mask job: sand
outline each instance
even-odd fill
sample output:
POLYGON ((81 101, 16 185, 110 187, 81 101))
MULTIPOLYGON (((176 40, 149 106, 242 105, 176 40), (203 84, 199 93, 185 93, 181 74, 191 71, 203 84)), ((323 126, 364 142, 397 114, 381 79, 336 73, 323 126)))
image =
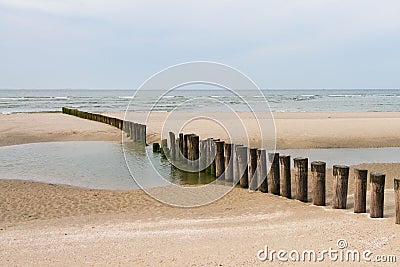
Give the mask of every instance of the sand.
MULTIPOLYGON (((237 188, 221 199, 209 205, 191 209, 171 207, 156 201, 140 190, 130 191, 117 191, 95 190, 25 181, 0 180, 0 266, 109 265, 149 266, 236 266, 290 264, 281 262, 262 262, 257 259, 257 252, 267 245, 269 249, 306 250, 337 249, 337 239, 345 239, 349 244, 348 249, 371 250, 374 255, 395 255, 400 260, 398 248, 400 244, 399 226, 394 224, 393 178, 400 175, 400 164, 365 164, 360 166, 373 171, 384 171, 387 176, 385 199, 385 219, 371 219, 365 214, 352 214, 354 187, 350 179, 348 210, 332 210, 329 206, 331 199, 332 179, 331 170, 327 171, 327 207, 320 207, 268 194, 237 188)), ((400 132, 400 122, 398 113, 322 114, 292 114, 277 114, 278 143, 283 148, 303 147, 358 146, 398 146, 396 137, 400 132), (346 138, 355 139, 351 143, 346 138)), ((64 115, 54 114, 16 114, 0 116, 0 146, 33 142, 79 140, 121 140, 120 132, 109 126, 64 115)), ((164 114, 160 113, 158 119, 153 121, 149 135, 156 139, 155 131, 164 114)), ((206 131, 197 127, 196 131, 201 134, 219 134, 210 130, 206 131)), ((331 261, 327 260, 316 265, 333 265, 331 261)), ((374 262, 367 265, 382 267, 382 263, 374 262)), ((383 266, 395 266, 392 262, 383 266)), ((301 265, 311 265, 307 262, 301 265)), ((362 262, 357 265, 366 265, 362 262)))
POLYGON ((16 113, 18 114, 0 115, 0 146, 14 145, 19 144, 42 142, 69 141, 117 141, 121 140, 121 134, 119 130, 111 126, 59 113, 16 113))

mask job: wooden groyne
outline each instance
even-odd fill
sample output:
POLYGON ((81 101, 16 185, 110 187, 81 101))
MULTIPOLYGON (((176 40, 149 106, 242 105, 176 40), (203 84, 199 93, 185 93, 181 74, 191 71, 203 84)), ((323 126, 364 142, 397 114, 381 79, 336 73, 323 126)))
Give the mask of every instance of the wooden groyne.
POLYGON ((134 142, 146 144, 146 125, 125 120, 96 113, 92 113, 78 110, 79 109, 73 109, 65 107, 62 107, 62 113, 78 117, 84 119, 95 121, 107 124, 117 128, 121 130, 134 142))
MULTIPOLYGON (((209 138, 201 140, 198 135, 181 133, 177 134, 170 132, 167 139, 163 139, 161 143, 153 143, 153 152, 162 154, 170 160, 173 165, 180 166, 190 166, 191 171, 207 173, 228 184, 235 185, 255 191, 279 195, 289 199, 293 198, 302 202, 310 202, 317 206, 326 206, 326 163, 322 161, 311 161, 311 187, 312 195, 310 200, 308 194, 309 176, 308 158, 293 158, 294 172, 294 197, 292 193, 291 160, 290 155, 281 155, 277 153, 267 154, 265 149, 250 148, 239 144, 226 143, 218 139, 209 138), (267 174, 267 156, 272 166, 267 174)), ((122 130, 134 142, 146 144, 146 125, 99 114, 63 107, 62 113, 107 124, 122 130)), ((347 200, 349 180, 349 166, 333 165, 333 193, 331 205, 335 209, 347 209, 347 200)), ((376 172, 370 172, 370 218, 384 218, 384 210, 385 174, 376 172)), ((366 213, 367 184, 368 170, 354 168, 354 213, 366 213)), ((395 212, 395 223, 400 225, 400 178, 394 178, 395 212)))
MULTIPOLYGON (((176 135, 171 132, 168 139, 162 140, 161 149, 173 164, 178 164, 196 165, 199 171, 208 173, 226 184, 236 185, 255 191, 274 194, 291 199, 293 195, 292 192, 291 159, 289 155, 279 155, 278 153, 266 154, 266 150, 246 147, 240 144, 225 143, 218 139, 208 138, 200 141, 198 135, 180 133, 176 135), (270 169, 267 175, 267 156, 271 165, 270 169), (196 162, 197 158, 201 162, 196 162)), ((317 206, 326 206, 326 163, 322 161, 311 161, 311 179, 310 183, 312 195, 310 200, 308 195, 309 175, 308 158, 293 158, 294 168, 294 198, 302 202, 309 202, 317 206)), ((333 183, 331 205, 332 209, 347 209, 347 202, 349 179, 349 166, 339 165, 333 165, 333 183)), ((384 218, 384 201, 385 173, 370 172, 370 218, 384 218)), ((367 182, 368 170, 355 168, 352 179, 354 183, 354 213, 366 213, 367 182)), ((394 182, 396 213, 396 224, 400 224, 400 178, 396 178, 394 182)), ((160 147, 158 143, 153 143, 154 152, 160 147)))

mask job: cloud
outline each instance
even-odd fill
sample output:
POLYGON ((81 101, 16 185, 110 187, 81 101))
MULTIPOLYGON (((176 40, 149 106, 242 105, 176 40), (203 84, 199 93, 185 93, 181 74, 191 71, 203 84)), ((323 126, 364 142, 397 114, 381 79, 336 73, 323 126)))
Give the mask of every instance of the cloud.
MULTIPOLYGON (((363 68, 360 63, 363 55, 353 50, 359 48, 366 50, 371 48, 378 49, 385 44, 385 51, 371 52, 377 55, 371 64, 383 64, 381 59, 388 56, 400 60, 399 52, 394 52, 394 46, 387 45, 400 35, 400 17, 397 13, 400 8, 400 0, 346 0, 255 0, 249 1, 207 0, 199 1, 177 0, 115 0, 0 0, 0 34, 3 38, 0 48, 0 56, 8 58, 8 67, 3 61, 3 69, 8 70, 10 65, 17 69, 19 62, 27 61, 26 65, 33 67, 38 60, 51 67, 55 55, 70 68, 79 59, 83 69, 97 68, 102 62, 98 58, 111 58, 116 62, 106 62, 107 66, 100 70, 121 72, 120 68, 134 62, 140 66, 140 71, 150 74, 172 64, 190 60, 217 60, 243 68, 252 73, 258 73, 263 79, 260 69, 267 69, 273 73, 274 69, 268 64, 275 65, 281 60, 287 64, 279 70, 289 73, 297 71, 300 62, 307 58, 314 63, 305 63, 304 68, 309 68, 309 73, 321 71, 315 62, 320 58, 327 62, 336 62, 338 55, 345 54, 350 64, 343 66, 343 62, 331 66, 330 71, 334 72, 336 68, 344 71, 348 68, 363 68), (42 51, 39 58, 35 56, 36 51, 42 51), (295 64, 297 69, 289 67, 295 64), (94 60, 98 66, 93 65, 94 60)), ((303 81, 305 85, 310 77, 305 76, 303 81)), ((292 83, 301 82, 296 78, 292 83)), ((139 77, 140 81, 148 77, 139 77)), ((286 85, 274 85, 281 88, 286 85)), ((399 80, 393 77, 394 83, 399 80)), ((75 71, 68 69, 66 73, 75 71)))

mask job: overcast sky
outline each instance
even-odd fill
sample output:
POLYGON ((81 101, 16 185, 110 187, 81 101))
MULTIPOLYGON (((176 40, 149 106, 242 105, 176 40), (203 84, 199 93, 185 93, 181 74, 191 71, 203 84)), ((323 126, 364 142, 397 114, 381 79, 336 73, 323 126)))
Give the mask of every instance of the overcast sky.
POLYGON ((201 1, 175 0, 146 1, 124 0, 0 0, 0 88, 136 88, 151 75, 171 65, 189 61, 214 61, 230 65, 242 71, 250 77, 262 88, 400 88, 400 1, 394 0, 303 0, 249 1, 205 0, 201 1))

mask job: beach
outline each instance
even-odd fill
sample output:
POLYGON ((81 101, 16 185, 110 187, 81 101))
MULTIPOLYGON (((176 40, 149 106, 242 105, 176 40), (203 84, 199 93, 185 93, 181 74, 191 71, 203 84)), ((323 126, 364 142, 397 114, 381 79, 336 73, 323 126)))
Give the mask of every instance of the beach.
MULTIPOLYGON (((349 249, 370 250, 375 255, 397 255, 400 242, 398 226, 394 224, 394 207, 393 178, 400 176, 400 163, 370 163, 357 166, 386 173, 385 217, 381 219, 370 219, 367 214, 356 214, 352 213, 354 186, 352 165, 349 182, 348 206, 346 210, 334 210, 329 207, 332 194, 332 169, 327 169, 327 207, 321 207, 260 192, 252 192, 238 187, 216 202, 198 208, 182 208, 172 207, 154 200, 142 190, 121 191, 95 190, 62 185, 12 180, 0 180, 0 265, 108 265, 125 265, 164 266, 179 265, 202 266, 242 266, 271 264, 257 260, 257 252, 267 246, 272 250, 313 250, 337 249, 337 240, 343 239, 347 240, 349 249)), ((400 147, 400 112, 337 112, 294 112, 290 113, 274 113, 278 149, 299 148, 372 147, 400 147)), ((121 132, 111 126, 58 113, 21 113, 0 116, 0 146, 16 145, 37 142, 72 141, 121 141, 121 132)), ((204 122, 200 125, 189 124, 184 132, 196 133, 202 137, 229 138, 218 128, 204 122)), ((162 123, 168 114, 164 112, 153 113, 148 122, 148 142, 159 142, 162 123)), ((256 134, 255 122, 248 113, 242 113, 238 115, 249 129, 250 143, 256 146, 261 142, 256 134)), ((145 113, 140 112, 129 115, 141 124, 146 121, 145 113)), ((334 263, 326 261, 312 263, 325 266, 334 263)), ((123 119, 124 113, 108 113, 123 119)), ((369 262, 370 266, 383 266, 378 262, 369 262)), ((288 264, 276 260, 272 264, 288 264)), ((219 118, 229 115, 219 112, 219 118)), ((364 265, 365 261, 355 264, 364 265)), ((394 263, 384 263, 389 266, 394 263)))

